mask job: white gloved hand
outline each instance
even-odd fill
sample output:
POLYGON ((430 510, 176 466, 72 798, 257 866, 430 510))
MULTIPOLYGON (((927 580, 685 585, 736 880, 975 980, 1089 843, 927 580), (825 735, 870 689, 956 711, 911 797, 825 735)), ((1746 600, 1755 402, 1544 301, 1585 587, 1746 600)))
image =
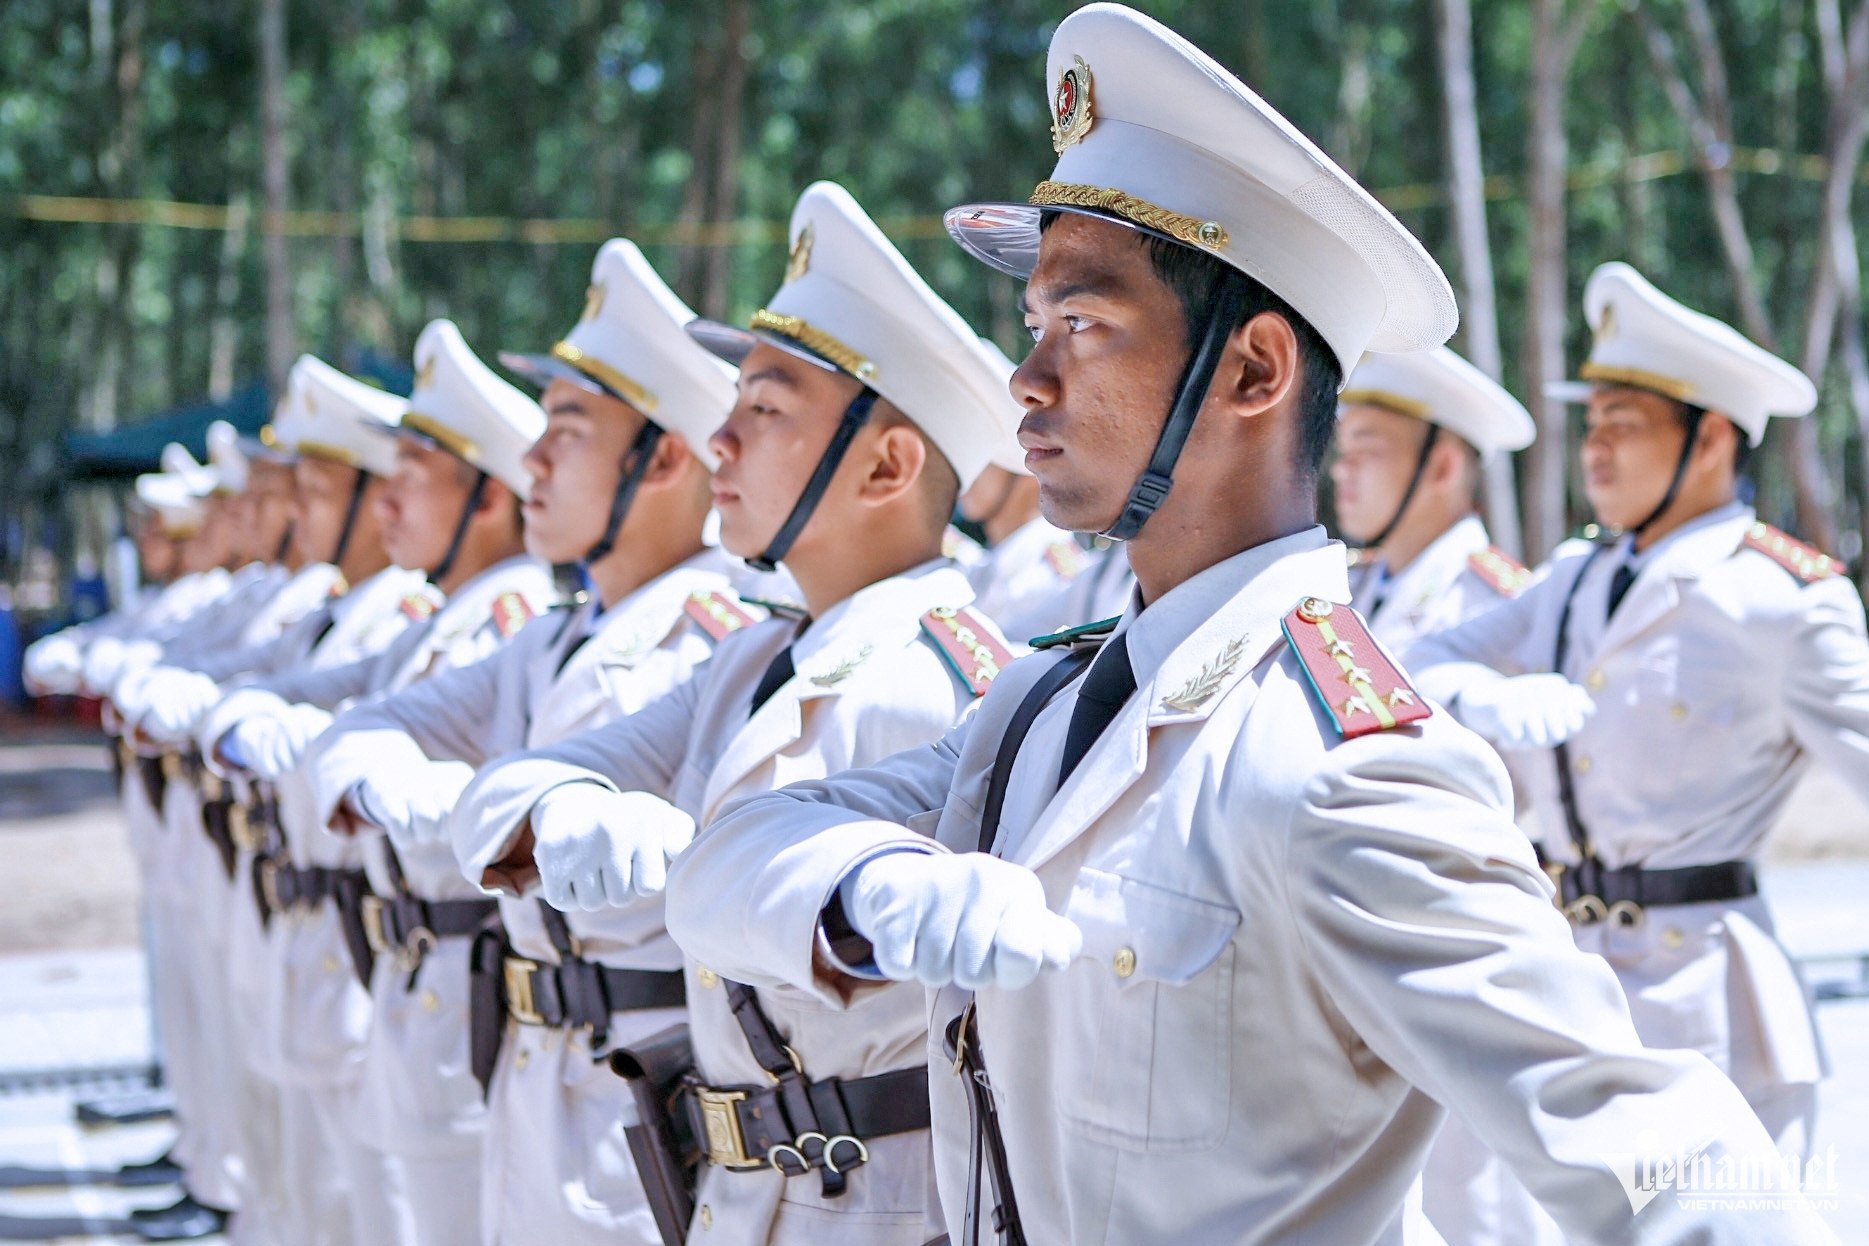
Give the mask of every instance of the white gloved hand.
POLYGON ((221 689, 212 678, 198 672, 159 667, 150 671, 141 681, 140 698, 145 708, 131 720, 144 735, 157 742, 165 744, 179 744, 192 738, 202 717, 220 701, 221 689))
POLYGON ((69 694, 77 691, 81 685, 84 662, 84 651, 75 637, 60 633, 37 640, 26 651, 23 671, 29 689, 40 694, 69 694))
POLYGON ((532 809, 531 824, 535 842, 533 855, 545 901, 562 911, 596 911, 661 893, 665 889, 668 863, 693 840, 694 820, 667 802, 644 793, 619 793, 594 783, 576 781, 549 790, 532 809))
POLYGON ((147 687, 150 680, 171 669, 158 664, 151 666, 127 666, 120 673, 114 684, 107 692, 106 699, 116 708, 124 725, 130 730, 135 730, 148 707, 147 687))
POLYGON ((862 864, 840 890, 852 928, 870 940, 877 969, 888 978, 939 987, 952 983, 974 991, 987 986, 1013 991, 1029 985, 1044 969, 1064 970, 1082 951, 1083 934, 1076 924, 1050 910, 1038 878, 1031 870, 982 853, 954 855, 901 851, 877 856, 862 864))
POLYGON ((124 641, 114 637, 104 637, 95 642, 86 653, 83 680, 86 689, 96 696, 108 696, 114 689, 117 682, 126 672, 152 666, 159 662, 162 654, 162 646, 155 641, 145 640, 124 641))
POLYGON ((330 723, 332 715, 317 706, 293 705, 275 713, 255 715, 243 719, 227 733, 226 742, 220 746, 221 754, 264 780, 275 781, 295 768, 310 744, 330 723))
POLYGON ((1454 707, 1461 722, 1502 750, 1549 749, 1573 736, 1594 712, 1595 704, 1585 689, 1556 673, 1537 673, 1476 683, 1460 691, 1454 707))

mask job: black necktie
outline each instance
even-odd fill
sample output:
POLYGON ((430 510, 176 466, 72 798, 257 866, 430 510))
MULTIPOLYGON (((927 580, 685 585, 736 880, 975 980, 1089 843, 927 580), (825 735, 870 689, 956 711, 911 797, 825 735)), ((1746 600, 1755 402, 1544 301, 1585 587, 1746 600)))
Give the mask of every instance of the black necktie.
POLYGON ((776 655, 765 671, 754 692, 749 717, 760 709, 776 691, 791 679, 795 673, 792 654, 792 645, 788 644, 776 655))
POLYGON ((1136 688, 1136 679, 1127 655, 1127 632, 1118 634, 1105 644, 1091 665, 1078 692, 1064 745, 1058 783, 1060 788, 1136 688))
POLYGON ((1624 561, 1615 569, 1610 583, 1606 616, 1606 621, 1611 618, 1636 579, 1636 570, 1629 562, 1624 561))

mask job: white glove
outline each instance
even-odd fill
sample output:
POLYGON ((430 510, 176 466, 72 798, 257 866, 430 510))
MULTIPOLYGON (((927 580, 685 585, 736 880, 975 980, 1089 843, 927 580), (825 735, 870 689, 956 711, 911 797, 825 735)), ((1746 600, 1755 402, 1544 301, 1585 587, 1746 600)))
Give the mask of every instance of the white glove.
POLYGON ((274 713, 245 717, 228 733, 219 748, 224 757, 265 780, 275 781, 295 768, 309 746, 331 722, 331 714, 315 706, 299 704, 274 713))
POLYGON ((475 769, 463 762, 423 760, 411 762, 405 758, 386 759, 352 783, 345 795, 345 803, 368 823, 383 830, 398 847, 406 848, 446 842, 448 816, 473 777, 475 769))
POLYGON ((1573 736, 1594 712, 1596 706, 1585 689, 1556 673, 1537 673, 1476 683, 1460 691, 1454 704, 1456 715, 1464 724, 1502 750, 1549 749, 1573 736))
POLYGON ((551 789, 531 810, 535 861, 545 902, 563 911, 595 911, 661 893, 665 889, 668 863, 693 840, 694 820, 661 799, 642 793, 619 793, 593 783, 574 782, 551 789))
POLYGON ((93 695, 106 696, 113 691, 118 680, 128 671, 155 665, 161 659, 162 645, 150 640, 124 641, 114 637, 104 637, 95 642, 86 653, 83 680, 85 686, 93 695))
POLYGON ((67 694, 77 691, 81 685, 85 653, 75 637, 60 633, 35 641, 25 652, 24 675, 29 686, 36 691, 47 694, 67 694))
POLYGON ((133 731, 148 707, 146 688, 150 679, 171 669, 158 665, 142 667, 127 667, 121 671, 113 686, 108 689, 106 699, 115 706, 125 726, 133 731))
POLYGON ((1014 991, 1032 983, 1044 969, 1064 970, 1082 949, 1083 935, 1075 923, 1049 910, 1041 884, 1033 871, 985 854, 945 855, 910 850, 887 853, 864 862, 839 890, 853 928, 871 941, 877 970, 892 980, 916 980, 934 988, 952 983, 974 991, 988 986, 1014 991))
POLYGON ((154 741, 165 744, 178 744, 191 739, 202 717, 220 701, 220 686, 209 676, 197 672, 159 666, 141 679, 140 698, 143 704, 140 714, 133 715, 125 708, 138 730, 154 741))

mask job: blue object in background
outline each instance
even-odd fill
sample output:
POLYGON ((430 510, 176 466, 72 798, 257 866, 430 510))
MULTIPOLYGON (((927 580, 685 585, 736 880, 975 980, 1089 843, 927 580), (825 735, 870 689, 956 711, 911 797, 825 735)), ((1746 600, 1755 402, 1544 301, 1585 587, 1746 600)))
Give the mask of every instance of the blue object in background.
POLYGON ((22 675, 23 648, 17 617, 13 607, 12 592, 10 586, 0 585, 0 705, 10 709, 20 707, 25 702, 22 675))
POLYGON ((109 610, 109 590, 101 573, 94 569, 87 573, 80 573, 74 577, 71 592, 71 615, 74 622, 86 622, 104 615, 109 610))

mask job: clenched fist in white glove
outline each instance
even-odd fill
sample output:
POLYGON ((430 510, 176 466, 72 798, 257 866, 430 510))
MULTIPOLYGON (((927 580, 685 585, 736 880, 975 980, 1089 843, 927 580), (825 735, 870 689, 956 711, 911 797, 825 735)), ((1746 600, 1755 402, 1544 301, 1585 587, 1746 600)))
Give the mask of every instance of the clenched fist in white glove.
POLYGON ((136 721, 136 729, 160 743, 180 743, 191 738, 203 717, 221 701, 221 687, 199 671, 177 671, 171 667, 158 667, 142 683, 142 697, 148 706, 136 721))
POLYGON ((60 633, 40 639, 27 648, 24 663, 24 674, 29 690, 37 694, 69 694, 80 690, 84 661, 83 649, 74 637, 60 633))
POLYGON ((332 715, 316 706, 299 704, 274 712, 247 716, 231 729, 217 746, 221 755, 234 764, 268 781, 275 781, 296 767, 310 744, 330 725, 332 715))
POLYGON ((864 862, 839 889, 851 927, 870 940, 877 969, 887 978, 939 987, 952 983, 974 991, 987 986, 1014 991, 1030 984, 1044 969, 1065 969, 1082 950, 1083 934, 1076 924, 1050 910, 1037 876, 1030 870, 979 852, 961 855, 933 854, 910 850, 887 853, 864 862))
POLYGON ((144 640, 123 641, 115 637, 103 637, 91 645, 85 656, 83 684, 95 696, 106 697, 112 693, 118 680, 127 672, 155 665, 161 658, 162 646, 154 641, 144 640))
POLYGON ((1503 750, 1549 749, 1567 740, 1580 729, 1596 708, 1586 690, 1557 673, 1539 673, 1479 682, 1460 690, 1454 706, 1456 716, 1469 728, 1503 750))
POLYGON ((144 707, 133 720, 137 729, 152 740, 165 744, 178 744, 192 738, 202 717, 220 701, 221 689, 213 679, 202 673, 159 666, 151 671, 141 681, 140 697, 144 707))
POLYGON ((535 861, 545 902, 563 911, 595 911, 661 893, 666 886, 667 866, 693 839, 694 820, 667 802, 644 793, 619 793, 594 783, 576 782, 553 788, 535 804, 531 814, 535 861))

